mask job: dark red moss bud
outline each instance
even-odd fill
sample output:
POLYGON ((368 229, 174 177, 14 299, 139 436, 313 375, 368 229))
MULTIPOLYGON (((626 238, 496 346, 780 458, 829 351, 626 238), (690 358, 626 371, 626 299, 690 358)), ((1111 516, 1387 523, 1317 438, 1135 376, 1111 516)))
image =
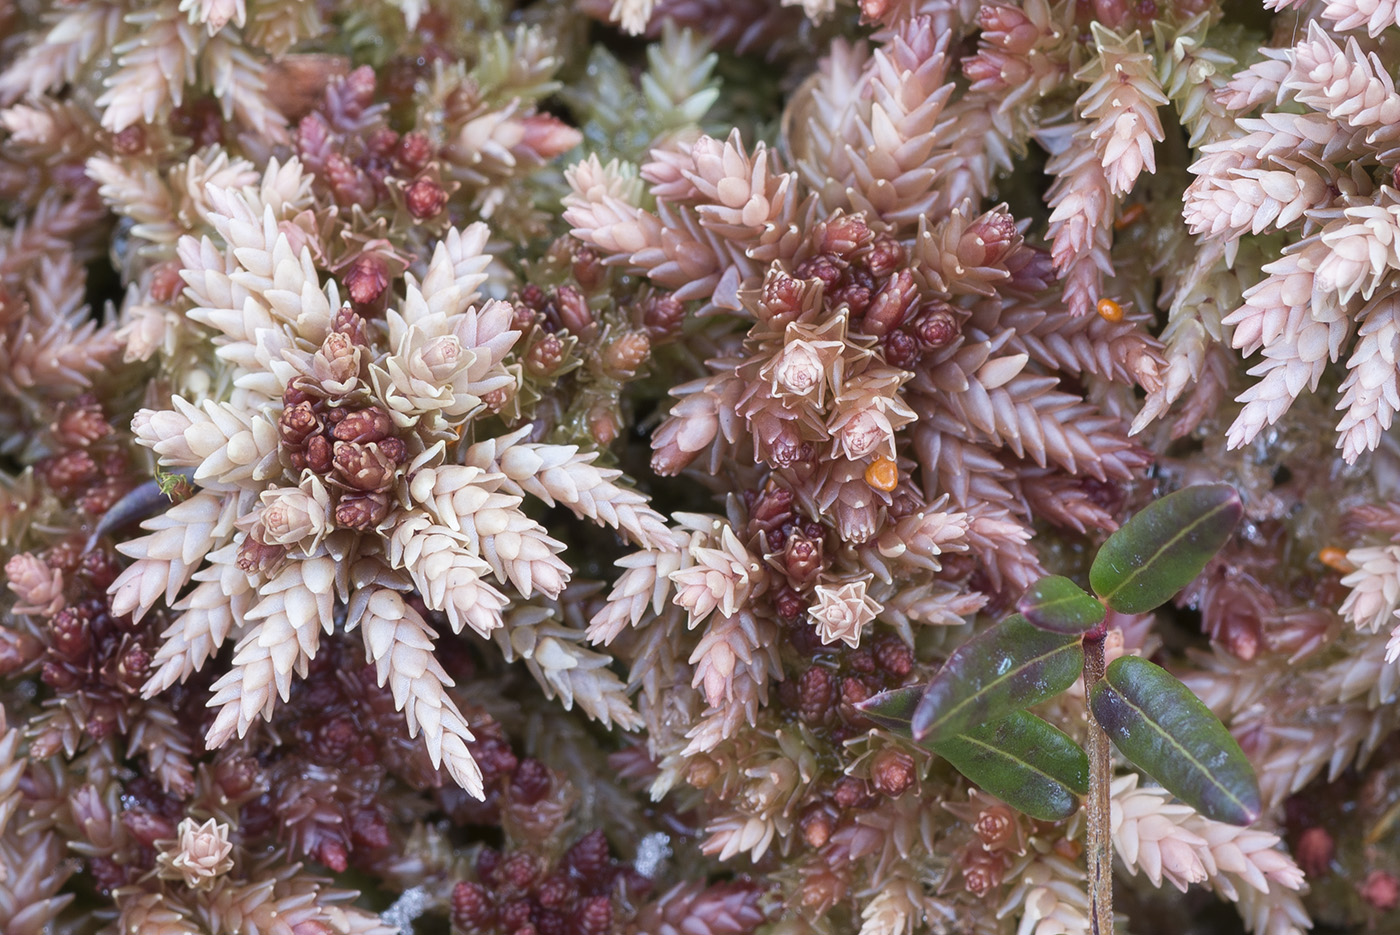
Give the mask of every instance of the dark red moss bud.
POLYGON ((850 776, 844 776, 837 780, 833 787, 833 800, 837 806, 844 809, 857 807, 868 802, 870 798, 864 781, 858 778, 850 776))
POLYGON ((130 126, 121 131, 114 136, 112 142, 113 150, 118 154, 128 156, 136 155, 144 152, 146 148, 146 134, 144 125, 138 123, 130 126))
POLYGON ((79 449, 68 451, 55 457, 40 462, 39 471, 42 479, 61 494, 71 496, 81 488, 96 481, 100 474, 99 466, 87 451, 79 449))
POLYGON ((612 930, 613 914, 611 897, 604 895, 589 898, 581 902, 570 921, 570 932, 574 935, 607 935, 612 930))
POLYGON ((668 294, 650 297, 643 305, 643 324, 654 342, 673 336, 679 332, 685 317, 685 305, 668 294))
POLYGON ((882 349, 885 359, 891 366, 907 370, 912 370, 920 358, 921 350, 918 340, 907 332, 899 330, 886 335, 882 342, 882 349))
POLYGON ((341 153, 333 153, 326 160, 325 175, 337 203, 347 206, 373 207, 376 201, 373 186, 368 177, 353 163, 341 153))
POLYGON ((448 200, 448 193, 436 182, 426 177, 418 179, 407 188, 404 194, 406 204, 410 213, 418 220, 431 219, 441 213, 448 200))
POLYGON ((594 315, 583 293, 573 286, 565 285, 556 290, 554 299, 561 326, 576 335, 582 335, 594 325, 594 315))
POLYGON ((525 367, 528 373, 539 378, 546 378, 553 374, 562 364, 564 359, 564 345, 557 336, 547 332, 525 354, 525 367))
POLYGON ((519 804, 529 805, 538 802, 548 794, 552 785, 552 779, 547 768, 539 761, 531 758, 521 761, 513 776, 510 787, 512 798, 519 804))
POLYGON ((895 637, 888 637, 877 642, 874 649, 874 658, 877 665, 896 679, 902 679, 908 675, 912 669, 914 659, 912 650, 901 640, 895 637))
POLYGON ((506 885, 522 891, 528 889, 535 879, 538 869, 533 859, 527 854, 518 852, 510 855, 503 860, 498 871, 498 878, 506 885))
POLYGON ((575 250, 572 263, 572 273, 580 288, 587 293, 591 293, 597 290, 602 284, 606 275, 606 268, 597 253, 589 247, 580 247, 575 250))
POLYGON ((313 435, 307 440, 305 454, 306 466, 316 473, 325 474, 331 469, 333 462, 333 453, 330 441, 322 435, 313 435))
POLYGON ((451 919, 453 926, 465 933, 483 932, 493 928, 496 916, 496 909, 486 889, 478 883, 464 881, 456 884, 453 890, 451 900, 451 919))
POLYGON ((819 848, 825 845, 836 826, 836 815, 827 804, 818 802, 807 807, 799 821, 799 828, 805 842, 811 848, 819 848))
POLYGON ((799 714, 803 721, 813 724, 821 723, 828 717, 836 700, 836 679, 831 670, 822 666, 815 666, 804 671, 798 680, 799 714))
POLYGON ((854 677, 847 677, 842 680, 841 687, 841 700, 845 704, 854 706, 868 699, 873 694, 863 681, 854 677))
POLYGON ((89 645, 89 621, 85 613, 73 607, 65 607, 56 613, 50 621, 54 652, 70 661, 79 661, 86 655, 89 645))
POLYGON ((596 828, 571 846, 563 859, 562 865, 575 873, 589 884, 601 882, 612 865, 608 843, 602 830, 596 828))
POLYGON ((404 175, 415 175, 424 169, 433 156, 432 144, 426 135, 418 131, 409 131, 399 141, 396 157, 399 163, 405 171, 404 175))
POLYGON ((476 873, 479 880, 490 887, 498 883, 497 874, 501 861, 501 854, 493 848, 483 847, 478 853, 476 861, 476 873))
POLYGON ((535 891, 536 898, 540 905, 547 908, 556 909, 570 906, 578 897, 578 884, 568 876, 560 873, 554 873, 542 881, 535 891))
POLYGON ((783 568, 794 587, 805 588, 813 582, 823 567, 824 555, 824 548, 822 539, 812 539, 800 533, 795 533, 788 538, 783 555, 783 568))
POLYGON ((388 497, 380 492, 344 495, 337 504, 334 512, 336 524, 342 527, 365 531, 373 528, 388 515, 390 505, 388 497))
POLYGON ((283 410, 278 421, 278 429, 282 444, 290 446, 301 446, 308 437, 320 431, 321 422, 312 405, 307 402, 301 402, 290 408, 283 410))
POLYGON ((864 258, 864 265, 877 280, 885 277, 906 263, 907 255, 905 249, 900 243, 888 235, 882 234, 876 236, 869 251, 864 258))
POLYGON ((872 762, 870 776, 872 785, 881 793, 892 798, 900 796, 913 785, 915 778, 914 762, 910 755, 901 750, 889 748, 879 752, 872 762))
POLYGON ((959 333, 959 327, 953 315, 941 307, 923 310, 915 321, 914 332, 925 347, 932 349, 946 346, 956 339, 959 333))
POLYGON ((775 609, 780 617, 787 621, 796 621, 807 609, 807 601, 795 589, 785 585, 777 590, 773 599, 775 609))
MULTIPOLYGON (((389 283, 389 272, 387 262, 381 257, 371 253, 362 254, 353 261, 343 280, 347 293, 355 308, 376 311, 383 305, 389 283)), ((355 343, 364 343, 362 339, 355 343)))
POLYGON ((393 423, 388 413, 380 407, 372 406, 364 409, 349 412, 332 430, 333 437, 340 441, 366 444, 383 440, 394 431, 393 423))
POLYGON ((823 253, 841 257, 850 256, 872 239, 872 232, 863 219, 857 216, 846 215, 831 219, 824 226, 817 248, 823 253))
POLYGON ((800 279, 819 279, 828 290, 836 288, 842 280, 843 270, 841 266, 834 257, 827 255, 819 255, 802 262, 795 270, 796 277, 800 279))

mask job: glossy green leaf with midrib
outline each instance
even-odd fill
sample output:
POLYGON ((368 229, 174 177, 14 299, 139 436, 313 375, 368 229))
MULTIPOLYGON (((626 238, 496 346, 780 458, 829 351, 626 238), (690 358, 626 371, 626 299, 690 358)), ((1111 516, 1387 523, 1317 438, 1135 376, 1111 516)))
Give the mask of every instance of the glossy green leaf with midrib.
POLYGON ((1139 657, 1124 656, 1108 666, 1102 679, 1092 687, 1089 702, 1095 718, 1125 757, 1173 794, 1207 817, 1232 824, 1247 825, 1257 819, 1261 810, 1260 792, 1253 768, 1228 730, 1190 689, 1160 667, 1139 657))
POLYGON ((1027 620, 1038 628, 1064 634, 1083 634, 1105 619, 1106 613, 1103 605, 1068 578, 1061 576, 1047 576, 1036 582, 1026 593, 1018 604, 1017 609, 1027 620))
POLYGON ((1147 506, 1111 535, 1098 552, 1090 570, 1090 585, 1109 607, 1123 613, 1144 613, 1160 606, 1189 584, 1228 540, 1243 513, 1239 495, 1229 484, 1194 485, 1177 491, 1147 506))
POLYGON ((930 682, 910 722, 915 739, 938 739, 963 733, 974 726, 997 720, 1014 711, 1024 709, 1062 692, 1078 678, 1084 662, 1079 637, 1049 632, 1033 626, 1025 618, 1015 614, 975 637, 956 650, 930 682))

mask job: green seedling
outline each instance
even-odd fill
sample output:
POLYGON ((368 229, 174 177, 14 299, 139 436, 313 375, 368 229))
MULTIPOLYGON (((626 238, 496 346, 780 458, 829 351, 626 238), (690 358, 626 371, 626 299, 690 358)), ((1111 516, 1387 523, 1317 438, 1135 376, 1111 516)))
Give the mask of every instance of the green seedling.
POLYGON ((1098 551, 1088 576, 1092 595, 1064 576, 1047 576, 1034 584, 1017 605, 1018 612, 960 646, 928 684, 881 694, 862 704, 860 709, 878 724, 941 755, 972 782, 1034 818, 1057 821, 1077 812, 1086 793, 1092 932, 1112 933, 1109 815, 1110 740, 1127 760, 1206 817, 1238 825, 1252 824, 1261 810, 1259 787, 1253 768, 1227 729, 1183 683, 1146 659, 1125 656, 1104 667, 1105 609, 1140 614, 1164 604, 1195 578, 1230 537, 1243 512, 1239 496, 1229 484, 1191 486, 1158 500, 1126 522, 1098 551), (1092 715, 1087 755, 1068 735, 1024 710, 1066 691, 1082 674, 1092 715))

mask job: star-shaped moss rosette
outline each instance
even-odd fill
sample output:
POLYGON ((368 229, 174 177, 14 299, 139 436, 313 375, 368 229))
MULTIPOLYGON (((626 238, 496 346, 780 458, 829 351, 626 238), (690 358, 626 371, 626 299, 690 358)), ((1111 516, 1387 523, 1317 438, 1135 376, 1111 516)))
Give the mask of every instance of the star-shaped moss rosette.
MULTIPOLYGON (((485 224, 450 231, 436 247, 421 283, 406 274, 401 301, 379 321, 357 315, 331 279, 322 284, 310 244, 292 245, 305 230, 278 223, 275 207, 248 189, 213 199, 223 213, 212 218, 226 245, 186 238, 179 248, 195 320, 212 327, 231 391, 227 399, 172 398, 169 409, 141 410, 132 429, 165 468, 192 468, 196 494, 144 524, 150 534, 120 546, 135 562, 110 586, 114 613, 144 616, 161 598, 180 614, 166 634, 145 691, 153 695, 199 670, 230 636, 238 640, 231 669, 216 682, 210 705, 220 710, 205 740, 212 749, 269 715, 316 655, 320 634, 359 628, 381 684, 388 682, 413 734, 421 730, 431 756, 473 795, 482 795, 481 775, 466 746, 473 736, 445 689, 453 684, 433 654, 434 631, 404 596, 415 589, 429 609, 443 612, 456 633, 468 625, 484 636, 502 625, 502 611, 512 600, 489 580, 511 583, 520 595, 558 597, 571 575, 560 543, 520 509, 527 494, 617 529, 645 548, 674 548, 667 526, 638 493, 614 483, 620 472, 594 467, 595 454, 567 446, 523 442, 529 426, 500 437, 479 439, 477 417, 500 409, 518 383, 503 362, 517 340, 511 305, 496 300, 475 305, 488 262, 485 224)), ((617 718, 618 706, 606 704, 588 712, 606 722, 617 718)))

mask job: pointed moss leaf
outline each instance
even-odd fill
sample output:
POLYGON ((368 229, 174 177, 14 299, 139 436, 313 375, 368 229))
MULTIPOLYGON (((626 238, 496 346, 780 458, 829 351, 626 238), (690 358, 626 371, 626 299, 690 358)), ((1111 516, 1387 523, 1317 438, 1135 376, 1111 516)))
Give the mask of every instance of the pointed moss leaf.
POLYGON ((929 684, 912 717, 911 727, 916 740, 947 738, 1048 699, 1068 688, 1078 677, 1083 664, 1083 652, 1079 637, 1043 631, 1016 614, 973 638, 955 651, 929 684))
POLYGON ((1032 624, 1042 629, 1065 634, 1083 634, 1104 620, 1106 613, 1104 606, 1069 579, 1062 576, 1049 576, 1039 580, 1030 588, 1017 605, 1017 610, 1032 624))
POLYGON ((1014 712, 1001 720, 972 728, 964 734, 925 745, 950 762, 957 770, 983 790, 1033 818, 1049 821, 1061 820, 1075 813, 1081 807, 1078 795, 1087 794, 1089 765, 1086 754, 1070 737, 1047 722, 1027 712, 1014 712))
POLYGON ((1229 538, 1243 513, 1239 494, 1228 484, 1190 486, 1161 498, 1135 515, 1107 540, 1097 554, 1090 572, 1091 587, 1111 608, 1124 613, 1144 613, 1164 603, 1194 579, 1229 538))
POLYGON ((1249 825, 1260 815, 1261 803, 1258 781, 1251 765, 1228 730, 1188 688, 1163 669, 1143 659, 1125 656, 1114 661, 1090 693, 1090 705, 1095 718, 1125 757, 1159 782, 1163 787, 1207 817, 1236 825, 1249 825))

